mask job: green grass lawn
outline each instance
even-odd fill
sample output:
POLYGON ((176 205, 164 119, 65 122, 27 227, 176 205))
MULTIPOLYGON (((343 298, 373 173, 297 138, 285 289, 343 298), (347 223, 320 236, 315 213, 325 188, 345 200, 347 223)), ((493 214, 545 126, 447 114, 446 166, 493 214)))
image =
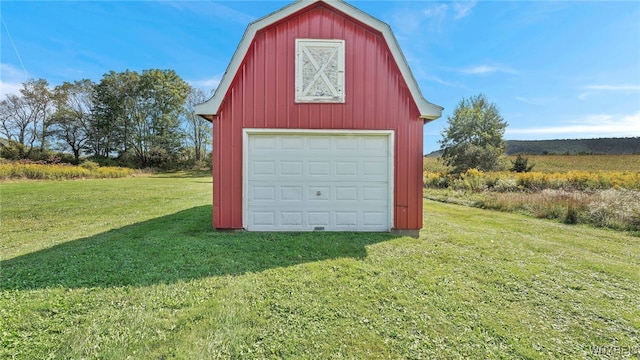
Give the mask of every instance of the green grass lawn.
POLYGON ((211 178, 175 175, 102 180, 0 183, 0 358, 202 359, 221 358, 444 358, 565 359, 640 358, 640 239, 623 233, 429 201, 425 202, 425 225, 419 240, 383 234, 339 233, 232 233, 211 231, 211 178))

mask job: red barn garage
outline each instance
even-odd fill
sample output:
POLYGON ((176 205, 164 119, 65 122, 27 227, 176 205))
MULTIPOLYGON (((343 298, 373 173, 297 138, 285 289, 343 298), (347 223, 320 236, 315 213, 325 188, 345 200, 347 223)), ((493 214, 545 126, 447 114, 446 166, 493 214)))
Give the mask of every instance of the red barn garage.
POLYGON ((422 226, 422 182, 423 124, 441 116, 442 108, 425 100, 388 25, 341 1, 298 1, 249 25, 213 97, 195 108, 197 113, 213 122, 214 143, 214 201, 213 226, 219 229, 244 229, 252 231, 393 231, 416 234, 422 226))

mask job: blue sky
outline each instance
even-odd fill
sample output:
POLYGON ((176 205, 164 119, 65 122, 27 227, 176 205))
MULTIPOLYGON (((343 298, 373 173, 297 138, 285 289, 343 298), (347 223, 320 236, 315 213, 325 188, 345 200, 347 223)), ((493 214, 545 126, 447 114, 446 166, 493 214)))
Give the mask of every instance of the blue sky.
MULTIPOLYGON (((498 106, 508 124, 505 139, 549 139, 640 136, 640 1, 347 1, 391 26, 425 97, 430 101, 445 107, 442 118, 425 126, 425 152, 436 150, 448 117, 461 99, 482 93, 498 106)), ((98 82, 104 73, 114 70, 174 69, 186 82, 208 91, 216 87, 248 23, 283 7, 290 1, 4 1, 0 3, 1 25, 0 64, 0 96, 16 92, 27 77, 47 79, 52 86, 85 78, 98 82)))

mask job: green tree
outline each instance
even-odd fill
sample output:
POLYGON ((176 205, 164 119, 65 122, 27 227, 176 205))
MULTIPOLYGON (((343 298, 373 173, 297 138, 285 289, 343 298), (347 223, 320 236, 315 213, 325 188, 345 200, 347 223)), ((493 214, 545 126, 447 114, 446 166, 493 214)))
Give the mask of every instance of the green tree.
POLYGON ((166 166, 177 161, 182 148, 184 132, 180 127, 179 117, 190 89, 189 85, 172 70, 162 70, 152 69, 143 71, 142 74, 129 70, 119 73, 112 71, 104 76, 96 88, 95 129, 91 144, 95 152, 107 157, 116 154, 123 159, 131 159, 139 166, 166 166))
POLYGON ((94 103, 95 104, 94 113, 95 118, 93 123, 89 143, 95 155, 107 157, 118 156, 126 159, 129 155, 133 125, 143 113, 140 107, 139 91, 140 75, 134 71, 127 70, 122 72, 111 71, 105 74, 96 87, 94 103))
POLYGON ((512 166, 509 170, 513 172, 529 172, 534 168, 535 164, 529 164, 528 159, 528 158, 523 156, 522 154, 518 154, 515 160, 511 160, 512 166))
POLYGON ((191 87, 172 70, 162 70, 152 69, 143 71, 140 80, 139 94, 141 103, 142 116, 137 116, 135 125, 138 131, 134 132, 135 151, 139 161, 144 165, 163 166, 171 166, 177 162, 182 148, 184 133, 180 128, 180 122, 179 118, 182 113, 185 102, 191 87))
POLYGON ((56 111, 52 118, 51 126, 52 132, 63 144, 63 148, 69 149, 73 154, 76 163, 79 163, 80 156, 89 140, 93 115, 93 104, 95 88, 94 83, 87 79, 83 79, 72 83, 66 82, 58 86, 54 90, 56 107, 56 111))
POLYGON ((483 171, 491 171, 500 168, 499 157, 504 153, 506 145, 503 136, 507 124, 501 116, 497 107, 494 103, 489 102, 485 95, 480 94, 467 99, 463 98, 454 110, 453 115, 448 117, 448 126, 442 131, 442 138, 439 142, 442 150, 442 158, 445 164, 451 167, 453 173, 459 174, 473 168, 483 171))

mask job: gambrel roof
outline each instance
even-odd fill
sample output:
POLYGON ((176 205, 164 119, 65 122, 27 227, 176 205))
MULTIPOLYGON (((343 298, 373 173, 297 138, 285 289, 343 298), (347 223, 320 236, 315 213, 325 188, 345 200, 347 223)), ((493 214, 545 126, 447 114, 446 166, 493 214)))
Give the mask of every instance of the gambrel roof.
POLYGON ((207 101, 194 107, 196 114, 210 120, 219 112, 222 103, 244 59, 257 32, 298 12, 316 3, 321 2, 374 29, 382 34, 399 69, 408 87, 412 97, 419 111, 421 119, 428 121, 437 119, 441 116, 443 108, 428 101, 424 98, 392 31, 389 25, 354 7, 341 0, 299 0, 271 14, 257 20, 249 24, 214 95, 207 101))

